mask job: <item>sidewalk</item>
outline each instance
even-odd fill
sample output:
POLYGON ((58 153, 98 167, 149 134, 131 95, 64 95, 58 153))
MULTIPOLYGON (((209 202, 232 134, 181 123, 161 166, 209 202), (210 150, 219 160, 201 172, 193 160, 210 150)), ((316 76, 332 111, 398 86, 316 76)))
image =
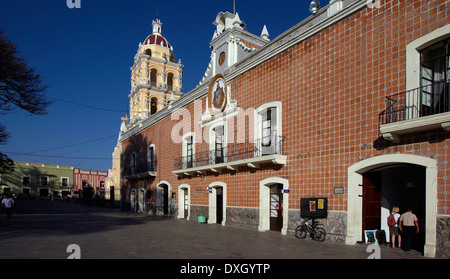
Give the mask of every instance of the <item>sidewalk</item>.
MULTIPOLYGON (((0 258, 5 259, 11 258, 64 259, 70 255, 66 250, 71 243, 80 246, 82 259, 251 259, 367 259, 373 252, 365 252, 368 246, 364 244, 348 245, 331 242, 317 242, 310 239, 299 240, 290 235, 284 236, 277 232, 262 232, 245 230, 213 224, 200 224, 190 221, 151 216, 137 213, 125 212, 115 209, 64 202, 54 203, 42 201, 18 201, 18 209, 13 213, 12 220, 0 215, 0 258)), ((405 252, 400 249, 380 246, 380 259, 427 259, 416 251, 405 252)))

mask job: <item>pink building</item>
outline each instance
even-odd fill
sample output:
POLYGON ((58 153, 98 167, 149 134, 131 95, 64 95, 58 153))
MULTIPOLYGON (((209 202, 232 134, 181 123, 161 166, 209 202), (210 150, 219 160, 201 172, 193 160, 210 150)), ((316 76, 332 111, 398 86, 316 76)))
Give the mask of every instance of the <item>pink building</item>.
POLYGON ((86 170, 74 169, 74 175, 73 179, 74 183, 74 193, 78 191, 83 190, 83 187, 91 186, 92 187, 94 192, 101 191, 105 191, 105 181, 107 176, 107 172, 105 172, 86 170))

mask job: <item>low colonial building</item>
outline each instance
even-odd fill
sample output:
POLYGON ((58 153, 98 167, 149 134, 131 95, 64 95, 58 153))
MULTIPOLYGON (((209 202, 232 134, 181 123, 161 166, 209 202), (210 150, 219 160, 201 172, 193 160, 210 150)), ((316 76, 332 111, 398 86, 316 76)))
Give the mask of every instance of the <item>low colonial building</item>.
POLYGON ((22 162, 14 162, 14 171, 2 173, 0 178, 0 182, 2 193, 8 192, 17 195, 23 195, 26 197, 37 197, 41 196, 46 197, 50 195, 60 195, 63 197, 73 194, 73 178, 74 168, 71 166, 66 166, 46 164, 22 162))
MULTIPOLYGON (((211 43, 211 61, 199 85, 191 91, 165 102, 147 117, 136 118, 134 101, 130 103, 130 121, 124 121, 120 134, 122 202, 134 210, 164 215, 172 215, 194 221, 200 216, 206 216, 207 222, 262 231, 272 230, 291 235, 301 219, 301 202, 307 198, 318 198, 319 202, 302 209, 302 213, 308 211, 325 210, 322 221, 327 229, 327 239, 352 245, 365 239, 364 231, 387 229, 386 219, 392 206, 399 206, 403 213, 410 207, 419 219, 420 231, 415 240, 415 248, 430 257, 450 257, 448 227, 450 215, 448 170, 450 118, 449 84, 450 74, 450 0, 401 1, 331 0, 327 5, 271 41, 266 27, 257 35, 249 33, 237 14, 219 13, 214 21, 215 29, 211 43)), ((132 68, 132 90, 136 91, 136 74, 132 68)), ((171 45, 159 42, 163 50, 171 51, 171 45)), ((168 84, 167 75, 162 74, 159 82, 168 84)), ((170 64, 170 54, 165 60, 170 64)))
POLYGON ((79 193, 83 191, 86 187, 91 187, 93 192, 94 193, 104 199, 106 194, 106 186, 105 182, 108 176, 108 172, 104 172, 88 170, 83 170, 75 168, 73 172, 73 177, 74 193, 79 193))

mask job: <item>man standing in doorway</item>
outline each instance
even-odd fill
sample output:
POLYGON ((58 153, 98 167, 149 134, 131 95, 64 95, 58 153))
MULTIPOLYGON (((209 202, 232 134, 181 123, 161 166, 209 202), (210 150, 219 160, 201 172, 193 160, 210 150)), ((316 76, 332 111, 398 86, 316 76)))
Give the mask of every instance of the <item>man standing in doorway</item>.
POLYGON ((5 208, 8 220, 9 219, 11 218, 11 211, 14 205, 14 200, 11 198, 10 198, 9 194, 6 194, 4 199, 2 200, 1 205, 1 206, 5 208))
POLYGON ((412 213, 412 209, 408 209, 408 211, 401 215, 399 224, 400 226, 400 230, 401 232, 405 232, 406 236, 405 251, 409 251, 411 248, 414 236, 414 233, 419 233, 419 229, 418 220, 415 214, 412 213))

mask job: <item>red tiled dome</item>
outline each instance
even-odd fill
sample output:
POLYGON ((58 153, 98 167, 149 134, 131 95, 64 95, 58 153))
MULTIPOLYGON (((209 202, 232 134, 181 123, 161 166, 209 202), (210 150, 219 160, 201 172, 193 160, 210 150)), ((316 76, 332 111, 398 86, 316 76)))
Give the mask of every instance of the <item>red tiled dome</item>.
POLYGON ((164 37, 158 34, 152 34, 151 36, 150 34, 144 42, 144 45, 158 45, 167 48, 172 49, 171 45, 168 42, 164 37))

